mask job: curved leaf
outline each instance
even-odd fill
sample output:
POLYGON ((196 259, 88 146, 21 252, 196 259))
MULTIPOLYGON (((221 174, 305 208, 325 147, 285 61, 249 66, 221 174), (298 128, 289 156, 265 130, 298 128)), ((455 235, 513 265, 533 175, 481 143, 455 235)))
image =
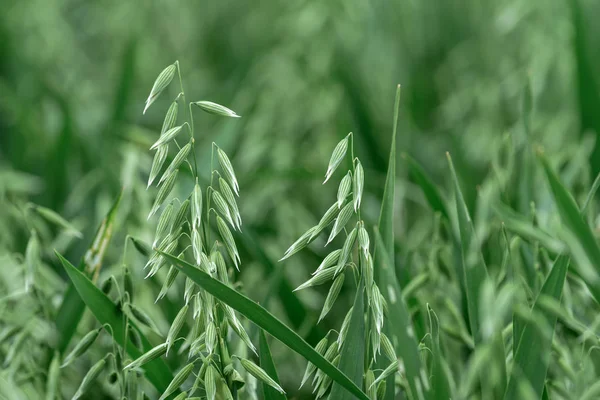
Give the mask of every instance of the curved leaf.
MULTIPOLYGON (((56 320, 56 325, 60 336, 59 339, 58 349, 60 353, 64 353, 76 331, 85 309, 85 305, 78 293, 72 282, 68 287, 57 315, 56 320)), ((106 250, 109 242, 112 236, 114 221, 120 201, 122 196, 121 192, 110 209, 97 231, 91 246, 82 260, 80 264, 79 270, 84 270, 87 277, 97 276, 106 250)))
MULTIPOLYGON (((347 333, 341 348, 339 366, 340 370, 346 374, 358 385, 362 385, 364 370, 365 336, 364 305, 364 282, 362 278, 358 286, 351 315, 347 333)), ((329 396, 330 400, 352 400, 355 398, 347 391, 343 390, 339 384, 334 383, 329 396)))
MULTIPOLYGON (((123 312, 98 288, 80 271, 75 268, 70 262, 57 252, 55 252, 72 282, 79 296, 101 324, 107 324, 111 326, 113 333, 113 338, 120 346, 124 348, 133 359, 137 359, 145 352, 149 350, 153 347, 140 330, 130 320, 130 324, 136 330, 140 337, 143 349, 143 351, 138 350, 136 346, 128 339, 126 344, 124 341, 125 333, 125 328, 123 312)), ((167 388, 173 377, 171 372, 168 367, 162 359, 156 359, 144 365, 143 368, 149 381, 156 387, 156 389, 162 392, 167 388)))
POLYGON ((503 399, 513 399, 519 397, 519 390, 522 380, 527 379, 537 398, 541 398, 544 388, 544 383, 550 360, 553 334, 557 316, 543 310, 540 304, 540 299, 547 296, 559 301, 562 295, 562 291, 565 281, 569 263, 569 256, 561 255, 556 260, 534 304, 532 312, 541 314, 547 323, 542 326, 534 326, 535 320, 527 322, 523 329, 514 358, 513 370, 503 399), (547 328, 547 332, 540 331, 547 328))
MULTIPOLYGON (((259 329, 259 348, 260 366, 277 384, 281 386, 275 365, 273 361, 264 330, 259 329)), ((276 390, 272 387, 268 385, 262 384, 263 388, 264 398, 266 400, 286 400, 285 395, 276 390)))
POLYGON ((301 337, 289 328, 265 309, 245 296, 220 282, 187 262, 167 253, 158 251, 182 272, 210 294, 239 312, 275 338, 299 354, 319 368, 334 381, 337 382, 361 400, 369 400, 365 393, 342 372, 317 352, 301 337))

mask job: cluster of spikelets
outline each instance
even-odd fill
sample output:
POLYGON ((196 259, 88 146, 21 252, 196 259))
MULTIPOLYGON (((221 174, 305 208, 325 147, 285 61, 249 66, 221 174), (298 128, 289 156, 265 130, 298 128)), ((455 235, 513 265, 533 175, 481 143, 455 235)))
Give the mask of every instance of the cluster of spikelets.
MULTIPOLYGON (((385 390, 385 379, 398 372, 398 363, 393 346, 383 332, 384 312, 387 306, 373 277, 373 260, 370 250, 370 238, 360 214, 361 203, 364 185, 364 170, 358 157, 354 157, 353 144, 353 134, 350 133, 337 144, 332 153, 326 173, 324 184, 328 181, 344 160, 349 149, 351 154, 351 167, 340 181, 337 193, 337 199, 325 213, 318 223, 303 234, 288 249, 281 260, 284 260, 301 250, 314 240, 327 228, 333 224, 325 246, 329 245, 343 231, 346 235, 342 247, 329 253, 313 273, 310 279, 294 290, 299 290, 333 281, 320 314, 319 322, 329 313, 341 290, 347 274, 353 277, 357 287, 363 287, 357 283, 363 280, 367 303, 368 336, 371 347, 368 357, 369 369, 365 377, 365 385, 372 398, 377 398, 377 391, 385 390), (376 379, 371 368, 382 348, 391 363, 376 379), (354 216, 357 221, 351 223, 354 216)), ((352 308, 348 311, 338 334, 331 330, 314 348, 336 367, 339 361, 341 348, 347 333, 352 312, 352 308)), ((317 399, 323 397, 328 391, 332 383, 331 378, 319 370, 315 375, 312 382, 317 399)), ((300 386, 304 385, 318 368, 309 362, 300 386)))
MULTIPOLYGON (((177 153, 158 181, 159 191, 148 218, 153 216, 162 207, 153 244, 155 251, 146 265, 149 277, 169 263, 161 253, 172 253, 184 246, 178 258, 183 258, 190 247, 195 266, 224 283, 229 285, 229 271, 227 263, 231 263, 239 270, 240 258, 231 229, 241 230, 242 222, 236 199, 239 195, 239 185, 232 165, 225 152, 213 143, 209 186, 205 190, 205 200, 198 179, 195 160, 194 143, 193 105, 206 112, 227 117, 239 117, 235 112, 223 106, 207 101, 189 102, 189 121, 177 126, 178 105, 180 98, 185 105, 185 94, 181 84, 181 90, 167 111, 159 139, 149 148, 156 151, 147 186, 152 184, 160 174, 172 144, 176 145, 177 153), (185 163, 196 180, 192 193, 182 202, 176 199, 165 205, 167 199, 174 186, 179 168, 185 163), (176 140, 185 127, 189 133, 189 142, 181 147, 176 140), (221 240, 211 242, 211 215, 221 240), (221 171, 213 168, 215 150, 221 171), (187 159, 192 155, 193 164, 187 159)), ((191 331, 179 351, 188 351, 190 362, 181 369, 161 397, 166 398, 183 384, 194 370, 196 365, 201 364, 191 388, 181 394, 181 398, 194 395, 201 386, 208 399, 233 399, 232 392, 245 383, 242 377, 235 369, 231 358, 237 358, 248 373, 283 392, 282 388, 252 361, 229 354, 228 333, 231 329, 256 354, 256 349, 233 309, 219 301, 198 287, 190 278, 186 278, 184 297, 185 304, 172 323, 165 342, 129 364, 126 368, 138 367, 149 360, 169 352, 187 318, 191 307, 193 322, 191 331)), ((175 62, 160 73, 146 102, 145 111, 169 84, 177 72, 181 83, 179 63, 175 62)), ((172 264, 157 299, 163 298, 179 273, 178 269, 172 264)))
MULTIPOLYGON (((189 255, 196 267, 225 284, 229 284, 230 275, 229 262, 239 271, 240 259, 231 229, 241 230, 242 222, 236 200, 239 195, 239 187, 233 167, 226 153, 213 143, 212 159, 216 155, 221 168, 215 170, 211 159, 210 183, 205 191, 205 199, 199 182, 195 159, 192 108, 196 106, 209 113, 229 117, 239 117, 233 110, 208 101, 189 102, 189 120, 177 126, 179 101, 186 102, 182 84, 181 90, 167 111, 159 139, 150 147, 155 153, 148 182, 148 188, 157 180, 158 192, 149 215, 149 219, 161 210, 152 247, 146 246, 141 241, 131 238, 136 248, 150 257, 144 269, 148 269, 147 277, 153 276, 163 267, 170 264, 164 255, 178 252, 181 259, 189 255), (176 183, 179 168, 186 164, 195 179, 193 191, 182 201, 176 198, 167 201, 176 183), (177 141, 185 127, 189 134, 189 141, 182 147, 177 141), (164 168, 172 144, 178 150, 169 165, 164 168), (210 241, 213 231, 219 232, 220 240, 210 241), (215 229, 211 228, 211 215, 214 219, 215 229)), ((126 361, 122 369, 114 368, 117 372, 115 379, 123 382, 122 394, 136 398, 141 393, 135 383, 138 379, 143 365, 168 354, 176 341, 183 340, 178 352, 188 352, 188 363, 181 368, 161 395, 162 400, 172 395, 195 374, 195 378, 189 388, 178 395, 177 400, 198 398, 217 399, 230 399, 245 383, 243 376, 235 370, 233 360, 237 359, 246 373, 283 393, 283 389, 263 370, 250 360, 231 354, 231 331, 235 332, 241 341, 256 354, 256 349, 233 309, 202 290, 189 278, 185 279, 184 304, 171 324, 164 342, 154 347, 136 359, 126 361), (178 337, 191 311, 192 322, 190 332, 186 338, 178 337)), ((126 295, 122 305, 126 316, 158 332, 157 326, 148 315, 131 302, 131 276, 125 267, 124 274, 123 291, 126 295)), ((181 85, 179 63, 175 62, 160 73, 146 102, 145 111, 167 87, 177 73, 181 85)), ((81 397, 100 374, 106 369, 112 352, 94 365, 85 376, 74 398, 81 397)), ((102 327, 85 335, 65 359, 66 365, 82 354, 91 346, 102 329, 102 327)), ((171 265, 156 301, 164 298, 180 272, 175 265, 171 265)), ((109 278, 103 286, 106 293, 118 285, 114 278, 109 278)), ((136 331, 131 328, 128 333, 135 344, 136 331)))

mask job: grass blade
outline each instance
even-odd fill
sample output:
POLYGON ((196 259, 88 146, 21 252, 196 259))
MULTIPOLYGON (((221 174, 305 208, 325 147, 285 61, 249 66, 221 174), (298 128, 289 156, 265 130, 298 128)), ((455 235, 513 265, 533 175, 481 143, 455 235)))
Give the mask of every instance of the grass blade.
MULTIPOLYGON (((577 246, 581 248, 588 260, 589 264, 592 268, 584 268, 585 263, 581 263, 578 268, 578 272, 585 278, 584 280, 596 300, 600 302, 600 285, 597 284, 600 272, 600 249, 590 227, 583 218, 574 199, 560 181, 558 177, 543 154, 539 153, 538 156, 542 164, 554 198, 560 216, 563 223, 571 234, 576 240, 577 246)), ((574 256, 581 253, 578 251, 573 251, 574 256)))
POLYGON ((367 395, 343 373, 312 348, 306 341, 265 309, 245 296, 215 279, 187 262, 167 253, 159 252, 182 272, 211 295, 238 311, 272 336, 315 365, 333 380, 341 385, 361 400, 368 400, 367 395))
MULTIPOLYGON (((134 360, 153 347, 138 328, 130 320, 129 324, 137 330, 142 342, 143 352, 137 349, 133 343, 127 338, 127 343, 124 342, 125 332, 125 327, 123 313, 115 304, 80 271, 61 255, 57 252, 55 252, 62 264, 70 279, 81 298, 100 323, 104 325, 107 324, 111 326, 113 333, 113 338, 120 346, 124 348, 134 360)), ((157 359, 144 365, 143 368, 149 381, 155 386, 157 390, 162 392, 167 388, 173 377, 170 370, 163 360, 157 359)))
MULTIPOLYGON (((485 346, 480 324, 479 298, 484 282, 489 279, 487 269, 476 238, 474 236, 474 230, 451 157, 449 153, 446 153, 451 173, 455 191, 455 197, 458 220, 464 277, 464 287, 466 292, 468 315, 476 350, 485 346)), ((494 353, 502 357, 497 358, 500 374, 500 382, 484 382, 487 378, 486 374, 481 374, 482 383, 483 387, 491 385, 495 390, 496 398, 501 397, 506 388, 506 367, 504 359, 504 344, 502 340, 501 332, 497 332, 491 339, 494 353)))
POLYGON ((420 355, 417 342, 414 334, 414 330, 408 309, 401 293, 400 288, 395 276, 394 267, 391 261, 384 250, 383 240, 378 230, 374 228, 376 252, 380 255, 378 265, 379 271, 382 276, 381 280, 386 283, 380 287, 383 295, 388 305, 388 318, 384 325, 384 329, 388 328, 386 334, 395 346, 396 353, 403 360, 405 370, 406 378, 408 382, 410 391, 408 398, 419 399, 417 393, 420 393, 420 388, 428 388, 428 382, 422 382, 422 367, 420 355))
MULTIPOLYGON (((424 386, 420 381, 421 364, 416 342, 414 338, 414 330, 398 284, 393 262, 394 258, 394 230, 393 226, 394 214, 396 167, 396 139, 400 100, 401 86, 398 84, 395 99, 392 138, 388 163, 388 167, 379 219, 379 225, 375 229, 376 244, 374 253, 375 279, 389 306, 389 324, 384 324, 384 332, 396 345, 396 352, 402 357, 405 364, 407 378, 412 398, 416 398, 421 389, 429 387, 426 381, 424 386), (413 337, 408 334, 410 331, 413 337)), ((394 399, 394 381, 388 378, 387 382, 385 400, 394 399)), ((384 369, 386 366, 382 356, 378 361, 377 367, 384 369)))
POLYGON ((556 260, 534 304, 532 312, 541 314, 547 323, 544 327, 540 326, 534 326, 534 321, 527 321, 523 330, 514 358, 514 362, 510 379, 504 396, 505 400, 518 398, 520 383, 523 379, 527 379, 537 398, 541 398, 544 388, 544 383, 550 360, 553 333, 557 317, 540 307, 540 299, 547 296, 560 301, 569 263, 569 256, 561 255, 556 260), (545 327, 549 329, 545 334, 539 330, 545 327))
MULTIPOLYGON (((343 342, 340 354, 341 356, 338 367, 359 386, 362 385, 364 369, 365 335, 364 304, 364 281, 361 279, 357 289, 349 325, 348 332, 343 342)), ((354 396, 350 393, 342 388, 339 384, 334 383, 329 396, 330 400, 354 400, 354 396)))
MULTIPOLYGON (((68 287, 56 318, 56 325, 60 336, 59 339, 58 349, 60 353, 64 353, 76 331, 85 309, 85 304, 79 295, 72 282, 71 282, 68 287)), ((114 222, 122 195, 122 191, 117 198, 98 229, 92 244, 81 261, 79 270, 83 270, 86 276, 91 277, 93 276, 97 278, 105 252, 112 237, 114 222)))
POLYGON ((445 199, 442 196, 438 189, 418 162, 407 154, 402 152, 401 157, 407 161, 408 171, 413 180, 416 182, 421 189, 428 203, 433 210, 433 211, 441 213, 444 218, 448 221, 449 219, 449 214, 447 208, 445 199))
MULTIPOLYGON (((259 348, 260 366, 275 382, 281 386, 275 365, 273 360, 264 331, 259 328, 259 348)), ((264 400, 285 400, 287 397, 269 385, 262 384, 264 396, 264 400)))

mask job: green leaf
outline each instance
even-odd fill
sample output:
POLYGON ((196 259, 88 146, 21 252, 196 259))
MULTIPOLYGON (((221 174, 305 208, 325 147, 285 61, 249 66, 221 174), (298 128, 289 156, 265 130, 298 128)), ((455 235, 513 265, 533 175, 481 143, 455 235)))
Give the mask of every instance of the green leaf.
POLYGON ((442 214, 445 219, 449 221, 449 214, 447 208, 445 199, 441 195, 436 185, 432 181, 418 162, 407 154, 405 152, 400 156, 407 161, 408 171, 413 180, 419 185, 428 203, 433 210, 442 214))
MULTIPOLYGON (((476 350, 485 348, 486 344, 483 339, 480 324, 479 298, 484 281, 489 279, 487 269, 477 240, 474 236, 474 229, 459 183, 450 154, 446 152, 455 191, 455 198, 460 236, 461 258, 464 274, 464 286, 466 293, 468 315, 476 350)), ((497 360, 500 373, 500 382, 487 382, 489 376, 483 373, 480 376, 484 387, 492 385, 497 397, 501 397, 506 387, 506 372, 504 344, 502 340, 501 332, 497 332, 491 340, 493 347, 491 351, 497 355, 497 360)))
POLYGON ((403 359, 406 377, 409 384, 410 393, 408 397, 418 399, 419 388, 426 388, 430 385, 421 381, 422 377, 421 373, 422 367, 418 344, 415 337, 413 326, 407 306, 404 300, 394 272, 394 266, 384 250, 383 240, 378 230, 374 228, 375 238, 376 253, 380 255, 377 266, 381 275, 381 280, 384 284, 380 286, 382 295, 383 295, 388 305, 387 319, 384 324, 384 329, 386 334, 395 346, 396 354, 403 359))
POLYGON ((210 294, 239 312, 275 338, 306 359, 314 364, 334 381, 339 383, 358 398, 364 400, 369 400, 365 393, 342 372, 317 352, 303 339, 265 309, 245 296, 215 279, 187 262, 167 253, 158 251, 182 272, 210 294))
MULTIPOLYGON (((275 365, 273 361, 272 357, 264 331, 259 329, 259 346, 260 366, 275 382, 281 386, 275 365)), ((264 398, 266 400, 284 400, 286 399, 285 395, 276 390, 272 387, 268 385, 262 384, 263 388, 264 398)))
MULTIPOLYGON (((364 370, 365 336, 364 305, 364 282, 362 278, 358 285, 348 329, 341 348, 339 366, 340 370, 353 380, 357 386, 362 385, 364 370)), ((334 382, 328 399, 335 400, 354 400, 354 396, 343 388, 338 384, 334 382)))
MULTIPOLYGON (((125 344, 125 320, 122 311, 98 288, 80 271, 61 255, 57 252, 55 252, 81 298, 99 322, 104 325, 110 325, 113 333, 113 338, 120 346, 124 348, 134 360, 153 347, 140 330, 130 320, 129 324, 138 332, 143 348, 141 352, 128 338, 125 344)), ((167 388, 173 377, 168 367, 162 359, 156 359, 144 365, 143 368, 149 381, 155 386, 158 391, 162 392, 167 388)))
MULTIPOLYGON (((70 342, 76 331, 85 310, 85 304, 80 297, 72 282, 71 282, 68 287, 57 315, 56 320, 56 325, 60 336, 59 339, 58 349, 61 354, 66 350, 70 342)), ((84 271, 85 275, 91 278, 93 276, 97 277, 103 260, 104 255, 113 232, 114 222, 122 195, 122 191, 117 198, 98 229, 91 245, 81 261, 79 269, 84 271)))
MULTIPOLYGON (((401 85, 397 86, 394 108, 393 128, 388 167, 378 225, 374 230, 377 238, 373 261, 375 266, 375 280, 388 304, 389 322, 384 324, 384 332, 396 346, 396 352, 403 358, 410 393, 414 399, 421 389, 429 387, 429 385, 420 383, 421 364, 416 342, 414 338, 414 330, 398 284, 393 262, 394 258, 394 230, 393 226, 394 214, 396 167, 396 141, 401 89, 401 85), (413 337, 408 334, 409 330, 413 337)), ((386 382, 385 400, 394 399, 394 382, 389 378, 386 382)), ((378 360, 377 367, 382 369, 386 367, 383 357, 378 360)))
POLYGON ((497 214, 508 230, 518 235, 522 238, 534 242, 538 242, 552 253, 561 253, 566 249, 565 245, 562 241, 558 240, 542 229, 533 225, 532 221, 519 214, 515 213, 512 209, 501 203, 497 203, 493 207, 494 212, 497 214))
MULTIPOLYGON (((589 288, 596 301, 600 301, 600 286, 597 282, 600 277, 600 249, 590 227, 581 215, 576 203, 573 198, 560 181, 543 154, 538 154, 555 200, 556 205, 562 221, 573 238, 576 239, 576 246, 581 249, 588 261, 591 268, 585 268, 586 263, 577 263, 577 271, 585 278, 584 281, 589 288)), ((567 242, 570 247, 575 259, 581 252, 573 248, 573 240, 567 242)))
POLYGON ((548 296, 556 300, 560 301, 569 263, 569 256, 561 255, 556 260, 539 294, 533 307, 532 313, 539 313, 548 324, 543 326, 535 326, 535 320, 528 320, 523 329, 514 358, 514 362, 511 375, 504 398, 508 400, 518 398, 520 383, 523 379, 528 380, 537 397, 541 398, 544 388, 544 383, 550 359, 553 335, 557 317, 544 309, 540 305, 540 301, 544 296, 548 296), (547 328, 547 332, 540 331, 547 328))

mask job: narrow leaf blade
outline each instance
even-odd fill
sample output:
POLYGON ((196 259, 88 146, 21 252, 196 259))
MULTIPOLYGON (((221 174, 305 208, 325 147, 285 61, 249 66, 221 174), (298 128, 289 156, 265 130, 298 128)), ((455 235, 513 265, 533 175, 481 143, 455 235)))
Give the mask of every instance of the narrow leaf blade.
MULTIPOLYGON (((133 359, 140 357, 143 353, 128 339, 125 344, 124 340, 125 325, 122 311, 98 288, 80 271, 75 268, 69 261, 57 252, 55 252, 81 298, 100 323, 110 325, 114 334, 113 338, 120 346, 124 348, 133 359)), ((167 365, 160 359, 156 359, 143 366, 149 381, 160 391, 164 391, 168 386, 173 377, 167 365)), ((131 321, 130 325, 137 330, 141 340, 144 353, 153 347, 150 343, 131 321)))
MULTIPOLYGON (((259 347, 260 367, 276 382, 281 386, 275 365, 267 341, 266 336, 263 330, 259 330, 259 347)), ((284 400, 287 398, 283 394, 268 385, 262 384, 263 388, 264 398, 266 400, 284 400)))
MULTIPOLYGON (((362 385, 364 369, 365 335, 364 306, 364 281, 361 279, 357 289, 349 325, 346 337, 343 342, 340 354, 341 356, 338 367, 344 373, 358 386, 362 385)), ((350 393, 342 388, 338 383, 334 383, 329 396, 330 400, 354 400, 354 396, 350 393)))
POLYGON ((182 272, 210 294, 239 312, 271 335, 315 365, 329 376, 361 400, 368 400, 366 394, 343 373, 312 348, 308 343, 265 309, 248 298, 205 273, 187 262, 167 253, 159 252, 182 272))

